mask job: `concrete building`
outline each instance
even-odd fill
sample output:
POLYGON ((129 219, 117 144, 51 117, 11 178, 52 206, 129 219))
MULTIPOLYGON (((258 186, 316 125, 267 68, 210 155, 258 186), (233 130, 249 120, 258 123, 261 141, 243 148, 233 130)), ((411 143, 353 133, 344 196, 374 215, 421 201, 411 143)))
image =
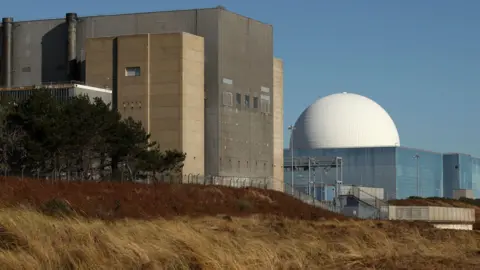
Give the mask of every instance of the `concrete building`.
POLYGON ((204 82, 204 41, 202 37, 184 33, 152 34, 87 39, 86 46, 86 78, 89 83, 117 89, 116 98, 119 112, 125 117, 129 117, 142 122, 146 131, 151 134, 152 140, 159 142, 162 149, 175 149, 188 153, 183 168, 183 174, 204 174, 204 111, 205 107, 204 82), (114 82, 111 78, 117 78, 114 82))
MULTIPOLYGON (((191 167, 192 174, 204 161, 204 169, 195 173, 219 176, 266 177, 275 179, 275 189, 283 189, 283 173, 280 169, 283 157, 281 128, 283 120, 282 88, 283 70, 281 62, 274 62, 273 51, 273 26, 219 8, 86 17, 79 17, 73 13, 67 14, 65 18, 46 20, 15 22, 12 18, 5 18, 0 29, 2 39, 0 81, 3 86, 21 86, 76 81, 99 87, 111 86, 114 94, 114 103, 120 110, 128 103, 130 109, 129 114, 146 120, 145 124, 162 146, 169 147, 188 141, 185 137, 164 139, 169 132, 155 127, 152 121, 156 113, 163 113, 161 109, 155 109, 155 97, 142 94, 142 112, 133 112, 130 103, 140 101, 140 96, 126 91, 150 91, 161 83, 165 84, 149 94, 164 95, 169 91, 177 91, 188 99, 186 87, 169 89, 165 82, 156 79, 161 74, 178 71, 161 70, 168 65, 152 64, 163 48, 149 48, 130 57, 118 50, 132 42, 154 42, 165 38, 156 35, 178 33, 176 40, 203 40, 204 58, 203 95, 195 89, 195 100, 204 96, 204 151, 203 160, 191 167), (107 75, 109 70, 91 69, 95 58, 88 56, 88 47, 102 42, 89 40, 105 38, 112 40, 120 37, 116 41, 119 47, 105 48, 104 55, 100 56, 102 48, 92 48, 98 57, 117 67, 117 71, 107 75), (136 67, 144 67, 139 74, 144 74, 146 59, 150 59, 150 73, 147 77, 127 75, 136 73, 136 67), (129 63, 129 71, 119 71, 122 59, 129 63), (141 80, 143 86, 133 86, 141 80), (149 82, 142 81, 147 78, 151 78, 149 82), (276 81, 274 86, 274 69, 276 81)), ((187 152, 187 156, 197 159, 200 154, 187 152)), ((175 131, 170 132, 170 137, 180 133, 178 124, 175 131)), ((181 70, 191 69, 189 64, 181 70)), ((182 135, 191 127, 186 127, 182 135)), ((191 103, 199 106, 197 101, 191 103)), ((164 99, 158 96, 157 100, 164 99)))

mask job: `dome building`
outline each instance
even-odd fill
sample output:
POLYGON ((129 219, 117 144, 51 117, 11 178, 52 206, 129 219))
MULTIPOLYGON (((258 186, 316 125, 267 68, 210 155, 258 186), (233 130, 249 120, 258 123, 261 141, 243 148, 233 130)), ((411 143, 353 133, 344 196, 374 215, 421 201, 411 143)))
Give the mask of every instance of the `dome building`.
POLYGON ((295 123, 295 129, 293 135, 295 148, 300 149, 335 148, 378 147, 389 147, 400 146, 399 134, 394 122, 388 113, 379 105, 369 98, 356 94, 348 93, 347 92, 327 96, 317 100, 305 110, 303 112, 295 123))
MULTIPOLYGON (((442 154, 421 150, 401 147, 399 135, 394 121, 387 111, 374 101, 361 95, 350 93, 337 93, 318 99, 302 112, 291 131, 290 146, 284 150, 285 169, 285 181, 289 185, 292 165, 287 165, 293 154, 294 160, 298 159, 328 157, 340 157, 342 161, 343 184, 368 187, 383 188, 384 193, 381 197, 385 199, 395 199, 418 195, 424 197, 443 196, 443 163, 442 154)), ((335 186, 338 175, 335 171, 341 169, 331 168, 324 170, 318 167, 313 177, 311 171, 307 172, 294 167, 294 188, 305 192, 310 187, 314 186, 318 189, 319 184, 321 190, 310 193, 315 195, 320 200, 324 200, 328 197, 325 185, 335 186)))

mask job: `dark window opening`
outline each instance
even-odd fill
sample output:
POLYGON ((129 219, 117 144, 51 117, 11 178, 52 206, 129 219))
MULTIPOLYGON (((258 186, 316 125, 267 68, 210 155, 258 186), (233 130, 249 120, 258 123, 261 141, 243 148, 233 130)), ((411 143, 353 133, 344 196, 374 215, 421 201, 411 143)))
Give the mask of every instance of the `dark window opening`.
POLYGON ((240 93, 236 93, 236 103, 237 105, 241 105, 241 94, 240 93))
POLYGON ((250 99, 249 95, 245 95, 245 99, 244 104, 245 102, 245 108, 249 108, 250 106, 250 99))
POLYGON ((257 109, 259 105, 259 101, 258 97, 253 97, 253 108, 256 109, 257 109))

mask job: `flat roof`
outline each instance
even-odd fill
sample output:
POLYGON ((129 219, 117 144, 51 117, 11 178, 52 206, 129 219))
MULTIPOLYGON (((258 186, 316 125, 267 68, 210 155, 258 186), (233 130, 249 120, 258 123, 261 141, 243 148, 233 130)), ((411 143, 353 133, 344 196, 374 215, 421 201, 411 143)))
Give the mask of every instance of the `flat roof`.
MULTIPOLYGON (((143 12, 123 13, 111 14, 104 14, 92 15, 82 16, 78 15, 78 19, 83 19, 99 17, 124 16, 127 15, 136 15, 153 14, 158 13, 181 12, 191 11, 208 10, 212 10, 216 9, 221 10, 252 20, 263 24, 272 26, 272 25, 252 18, 232 11, 223 6, 219 5, 215 7, 200 8, 169 10, 145 11, 143 12)), ((66 20, 62 17, 60 18, 48 18, 40 19, 13 21, 13 23, 24 23, 42 21, 47 21, 66 20)))
POLYGON ((80 84, 74 83, 61 83, 57 84, 35 85, 26 86, 14 87, 0 87, 0 91, 29 91, 33 90, 50 89, 56 89, 77 88, 84 89, 94 91, 108 93, 112 93, 112 90, 80 84))

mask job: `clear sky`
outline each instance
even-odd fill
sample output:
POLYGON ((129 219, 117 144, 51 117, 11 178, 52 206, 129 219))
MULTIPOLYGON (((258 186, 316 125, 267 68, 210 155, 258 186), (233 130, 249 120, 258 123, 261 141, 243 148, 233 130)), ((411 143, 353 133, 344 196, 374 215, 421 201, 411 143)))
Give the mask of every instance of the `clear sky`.
POLYGON ((468 153, 480 157, 480 7, 480 1, 472 0, 409 0, 399 1, 365 0, 256 1, 184 0, 171 1, 147 0, 124 1, 120 0, 83 0, 79 1, 53 0, 9 0, 1 5, 0 17, 10 16, 20 20, 63 17, 66 12, 77 12, 80 16, 213 7, 221 5, 233 11, 274 25, 275 56, 283 58, 285 63, 284 93, 285 107, 285 143, 289 138, 286 126, 294 122, 301 112, 318 97, 342 91, 357 93, 372 98, 386 109, 397 124, 402 145, 435 151, 468 153))

